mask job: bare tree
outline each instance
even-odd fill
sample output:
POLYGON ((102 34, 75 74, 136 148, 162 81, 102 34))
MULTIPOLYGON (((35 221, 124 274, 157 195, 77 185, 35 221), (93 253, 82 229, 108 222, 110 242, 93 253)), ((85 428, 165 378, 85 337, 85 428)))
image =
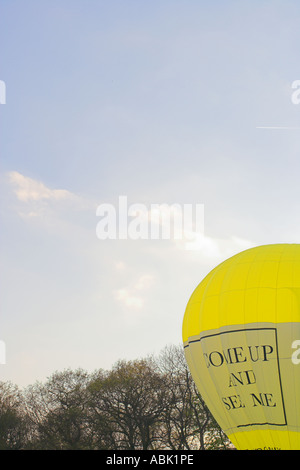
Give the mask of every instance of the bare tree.
POLYGON ((37 382, 22 392, 15 386, 9 383, 0 383, 0 449, 107 449, 111 450, 158 449, 184 450, 205 449, 226 449, 231 444, 211 415, 196 387, 188 369, 182 346, 171 346, 164 349, 159 356, 132 361, 120 361, 109 371, 98 370, 91 375, 80 369, 74 371, 70 370, 55 373, 44 383, 37 382))
POLYGON ((0 450, 10 449, 13 450, 23 449, 26 447, 29 427, 29 423, 25 412, 22 394, 16 386, 8 382, 9 383, 0 382, 0 450))
POLYGON ((31 422, 35 430, 36 442, 37 446, 48 449, 83 449, 89 447, 90 440, 87 416, 86 388, 89 378, 87 373, 81 370, 73 371, 67 370, 60 373, 54 373, 45 384, 38 383, 28 388, 26 395, 27 410, 31 418, 31 422))
POLYGON ((169 406, 164 413, 164 417, 162 441, 172 449, 183 450, 224 448, 229 445, 229 441, 220 428, 212 416, 196 387, 188 368, 185 358, 182 346, 174 346, 173 345, 164 349, 157 360, 157 365, 162 374, 167 377, 169 396, 169 406))
POLYGON ((111 438, 118 449, 155 449, 157 438, 157 430, 160 426, 161 417, 167 404, 165 382, 161 376, 154 368, 150 360, 138 360, 140 361, 118 362, 110 372, 104 377, 96 378, 89 388, 92 398, 93 409, 101 421, 107 423, 111 433, 111 438))

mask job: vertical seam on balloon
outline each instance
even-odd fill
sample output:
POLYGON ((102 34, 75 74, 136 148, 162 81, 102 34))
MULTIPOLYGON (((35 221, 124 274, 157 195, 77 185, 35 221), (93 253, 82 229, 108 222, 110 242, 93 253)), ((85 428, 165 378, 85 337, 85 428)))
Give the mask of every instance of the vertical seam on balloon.
MULTIPOLYGON (((256 302, 254 307, 253 307, 255 312, 256 312, 254 320, 254 324, 257 326, 259 322, 258 313, 258 305, 259 295, 261 287, 260 286, 261 282, 262 270, 262 265, 258 264, 260 267, 258 274, 259 276, 255 289, 256 289, 256 302)), ((247 280, 249 279, 250 271, 251 267, 255 266, 256 262, 261 260, 261 256, 260 251, 259 249, 258 251, 255 255, 251 263, 249 270, 249 274, 247 278, 247 280)), ((258 430, 259 432, 259 436, 257 441, 260 447, 261 443, 262 436, 263 434, 258 430)), ((248 340, 249 334, 248 335, 246 331, 245 333, 246 337, 246 344, 248 344, 248 340)), ((258 393, 258 387, 256 382, 255 385, 255 389, 258 393)), ((247 287, 247 291, 249 291, 249 287, 247 287)), ((258 338, 258 334, 257 332, 257 336, 258 338)))
MULTIPOLYGON (((267 288, 262 286, 262 272, 266 265, 266 261, 270 261, 264 256, 262 260, 260 261, 262 262, 259 279, 258 292, 257 291, 258 298, 261 293, 264 288, 267 288)), ((265 422, 269 422, 268 421, 265 408, 263 406, 262 413, 265 418, 265 422)), ((261 437, 261 440, 263 435, 264 444, 266 444, 265 437, 265 432, 261 433, 260 431, 260 439, 261 437)), ((259 317, 258 319, 258 310, 257 308, 256 324, 260 324, 261 322, 259 317)), ((262 375, 262 383, 264 389, 265 387, 265 377, 266 376, 262 375)), ((254 261, 258 261, 261 257, 260 253, 258 252, 257 256, 254 261)), ((256 382, 255 388, 257 392, 258 395, 259 393, 258 385, 256 382)), ((270 433, 271 438, 274 446, 275 447, 274 439, 273 438, 272 433, 270 433)), ((257 334, 258 340, 259 338, 260 334, 258 329, 257 334)), ((258 344, 260 344, 260 341, 258 341, 258 344)))
MULTIPOLYGON (((252 261, 252 266, 259 261, 261 263, 257 264, 260 266, 259 273, 258 272, 259 276, 257 283, 256 292, 256 304, 255 308, 256 308, 255 322, 254 322, 256 326, 260 323, 260 319, 258 315, 259 309, 259 300, 262 288, 261 285, 262 273, 264 265, 264 260, 261 259, 261 250, 259 249, 254 258, 252 261)), ((259 433, 259 442, 261 442, 262 438, 262 436, 265 436, 264 431, 262 434, 261 429, 258 429, 259 433)), ((257 382, 256 381, 255 384, 255 389, 258 395, 259 391, 257 382)), ((257 339, 259 339, 259 333, 257 330, 257 339)), ((247 333, 246 336, 247 338, 247 333)), ((259 340, 258 343, 259 345, 259 340)))
MULTIPOLYGON (((296 251, 296 247, 294 247, 295 251, 294 252, 292 268, 292 285, 293 291, 294 293, 295 279, 295 271, 296 251)), ((293 321, 290 321, 291 335, 290 337, 292 338, 293 336, 293 321)), ((297 400, 295 400, 296 410, 296 416, 299 416, 298 404, 297 400)), ((294 318, 292 314, 293 314, 293 303, 291 306, 291 312, 290 319, 293 320, 294 318)), ((291 447, 291 443, 290 438, 289 429, 287 426, 288 433, 288 437, 290 445, 290 449, 291 447)), ((295 389, 295 374, 293 374, 293 379, 294 391, 295 389)), ((298 434, 299 435, 300 437, 300 434, 298 434)))
MULTIPOLYGON (((246 327, 246 296, 248 292, 248 284, 251 268, 252 265, 253 267, 253 261, 251 262, 250 260, 249 264, 247 276, 245 281, 244 298, 244 322, 245 328, 244 332, 245 338, 245 344, 248 345, 248 337, 246 327)), ((248 435, 247 437, 247 442, 248 440, 248 435)), ((257 305, 257 301, 256 299, 256 303, 257 305)))
MULTIPOLYGON (((223 326, 225 324, 228 328, 228 317, 227 312, 224 305, 224 294, 229 294, 227 293, 231 290, 226 288, 226 282, 228 282, 228 278, 229 278, 232 271, 232 267, 230 264, 230 269, 225 272, 221 286, 221 290, 219 302, 219 328, 223 326), (221 317, 223 313, 223 321, 221 324, 221 317), (225 288, 224 290, 224 285, 225 284, 225 288), (225 319, 224 317, 225 314, 225 319)), ((234 427, 232 431, 231 429, 231 433, 236 434, 236 424, 235 419, 231 418, 234 424, 234 427)), ((220 342, 223 349, 224 347, 224 342, 223 335, 220 335, 220 342)), ((228 364, 226 364, 227 375, 229 375, 229 371, 228 364)), ((241 257, 240 253, 238 256, 241 257)), ((238 443, 238 438, 237 441, 238 443)))
MULTIPOLYGON (((285 253, 286 248, 283 244, 282 251, 280 257, 278 261, 278 266, 276 280, 275 300, 275 326, 277 330, 278 322, 278 286, 279 272, 280 266, 283 262, 283 258, 285 253)), ((279 343, 277 340, 277 346, 278 352, 277 350, 277 355, 279 358, 279 368, 280 368, 280 358, 279 343)), ((279 433, 278 432, 278 436, 282 446, 281 434, 279 433)), ((284 400, 283 393, 282 395, 282 400, 284 400)), ((286 422, 286 428, 287 426, 287 420, 286 422)), ((280 373, 280 369, 279 369, 279 373, 280 373)))

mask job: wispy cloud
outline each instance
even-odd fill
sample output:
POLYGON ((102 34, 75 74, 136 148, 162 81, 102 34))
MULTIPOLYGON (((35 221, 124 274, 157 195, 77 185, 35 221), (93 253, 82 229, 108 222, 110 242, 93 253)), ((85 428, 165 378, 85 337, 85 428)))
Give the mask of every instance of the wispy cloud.
POLYGON ((154 276, 149 274, 145 274, 140 276, 136 282, 132 286, 124 288, 119 289, 114 292, 116 300, 122 304, 126 307, 129 307, 137 309, 143 309, 145 302, 145 298, 146 292, 150 289, 154 282, 154 276))
POLYGON ((77 197, 68 190, 62 189, 51 189, 47 187, 44 183, 23 175, 17 171, 13 171, 8 173, 8 177, 10 182, 19 201, 24 202, 49 200, 50 201, 73 200, 77 197))
POLYGON ((193 242, 185 243, 184 248, 189 251, 194 251, 199 253, 202 257, 212 259, 217 259, 221 257, 225 258, 234 254, 239 251, 248 249, 256 245, 255 243, 249 240, 234 236, 232 236, 227 239, 217 238, 206 236, 203 234, 198 234, 193 242))
POLYGON ((57 220, 59 218, 62 222, 62 214, 64 214, 63 219, 65 220, 71 216, 72 212, 79 210, 94 210, 95 204, 91 201, 66 189, 60 188, 51 188, 41 181, 24 175, 17 171, 11 171, 6 174, 6 181, 9 187, 9 192, 14 194, 13 208, 16 213, 24 219, 31 220, 41 218, 53 218, 57 220), (68 217, 65 216, 68 210, 68 217))
POLYGON ((127 307, 132 307, 137 309, 141 309, 144 305, 144 300, 142 297, 135 295, 135 294, 131 289, 123 288, 124 289, 120 289, 115 292, 115 296, 118 301, 127 307))

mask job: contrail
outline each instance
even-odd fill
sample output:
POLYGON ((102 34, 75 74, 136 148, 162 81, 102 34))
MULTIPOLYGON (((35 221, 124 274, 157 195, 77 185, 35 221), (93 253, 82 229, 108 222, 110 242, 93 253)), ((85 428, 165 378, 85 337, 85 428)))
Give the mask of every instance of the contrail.
POLYGON ((300 127, 291 127, 275 126, 257 126, 256 129, 261 129, 278 130, 300 130, 300 127))

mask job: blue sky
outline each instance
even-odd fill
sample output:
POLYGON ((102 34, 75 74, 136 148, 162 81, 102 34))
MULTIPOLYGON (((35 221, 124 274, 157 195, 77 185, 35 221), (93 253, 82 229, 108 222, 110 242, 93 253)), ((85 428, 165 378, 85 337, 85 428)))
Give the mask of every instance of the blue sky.
POLYGON ((299 241, 299 155, 300 131, 296 129, 257 129, 266 126, 300 127, 300 106, 292 103, 292 82, 300 79, 299 60, 299 35, 300 6, 298 1, 214 1, 184 0, 160 1, 0 0, 0 79, 6 82, 6 105, 0 105, 1 265, 0 340, 5 341, 7 353, 6 365, 0 365, 1 378, 23 385, 44 379, 56 370, 81 367, 90 370, 109 367, 118 359, 132 359, 159 352, 166 344, 180 343, 182 318, 189 295, 209 270, 227 257, 250 246, 266 243, 299 241), (172 241, 98 240, 96 236, 96 207, 103 202, 117 205, 119 195, 126 195, 130 203, 205 204, 205 238, 196 251, 187 251, 172 241))

